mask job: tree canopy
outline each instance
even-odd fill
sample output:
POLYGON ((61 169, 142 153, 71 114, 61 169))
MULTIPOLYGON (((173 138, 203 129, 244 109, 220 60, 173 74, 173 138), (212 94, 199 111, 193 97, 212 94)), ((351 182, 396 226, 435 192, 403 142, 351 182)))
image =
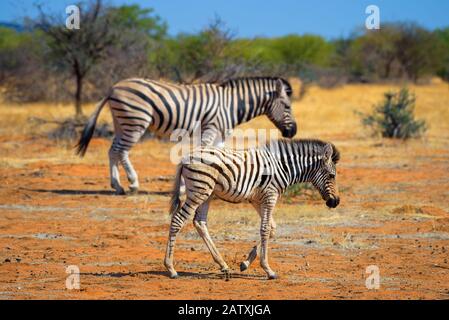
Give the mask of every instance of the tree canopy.
POLYGON ((229 77, 266 75, 277 76, 295 76, 324 85, 331 85, 347 81, 364 82, 407 80, 416 82, 437 75, 449 81, 449 27, 430 31, 414 23, 384 23, 379 30, 358 29, 348 38, 329 40, 317 35, 309 34, 302 35, 292 34, 280 37, 238 38, 219 17, 196 33, 167 34, 168 24, 152 9, 134 5, 112 6, 104 4, 101 0, 87 0, 77 4, 81 9, 81 29, 68 30, 59 16, 42 10, 37 18, 26 18, 27 27, 20 30, 0 27, 0 84, 12 99, 19 101, 56 100, 74 99, 77 114, 82 115, 82 101, 98 100, 118 79, 136 76, 167 79, 187 83, 202 81, 220 81, 229 77))

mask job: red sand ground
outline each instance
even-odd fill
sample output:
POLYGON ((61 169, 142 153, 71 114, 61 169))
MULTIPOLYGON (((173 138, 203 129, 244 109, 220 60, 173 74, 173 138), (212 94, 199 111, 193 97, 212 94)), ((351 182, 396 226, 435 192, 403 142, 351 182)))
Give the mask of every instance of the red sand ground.
POLYGON ((115 196, 109 191, 107 153, 109 142, 95 138, 89 152, 95 151, 95 157, 80 160, 73 156, 60 156, 62 147, 47 139, 24 136, 10 141, 8 137, 0 137, 0 149, 4 163, 0 168, 0 299, 7 299, 219 299, 449 299, 449 237, 448 188, 449 153, 447 148, 428 146, 426 142, 392 143, 365 141, 348 141, 343 137, 333 142, 341 146, 342 160, 337 170, 342 202, 336 210, 329 210, 313 191, 305 190, 303 195, 283 199, 277 206, 275 215, 278 225, 277 238, 270 243, 270 260, 272 268, 280 275, 280 280, 268 281, 257 260, 246 273, 241 273, 238 266, 258 238, 258 221, 252 208, 246 204, 235 205, 214 201, 211 207, 210 228, 212 236, 234 273, 231 281, 225 281, 190 223, 179 235, 175 256, 176 267, 181 276, 177 281, 169 279, 162 264, 168 228, 167 206, 174 167, 168 160, 168 144, 150 141, 140 144, 132 158, 141 177, 142 193, 136 196, 115 196), (80 268, 81 290, 67 290, 66 285, 66 267, 75 264, 80 268), (380 290, 370 290, 365 287, 366 266, 377 265, 380 271, 380 290))

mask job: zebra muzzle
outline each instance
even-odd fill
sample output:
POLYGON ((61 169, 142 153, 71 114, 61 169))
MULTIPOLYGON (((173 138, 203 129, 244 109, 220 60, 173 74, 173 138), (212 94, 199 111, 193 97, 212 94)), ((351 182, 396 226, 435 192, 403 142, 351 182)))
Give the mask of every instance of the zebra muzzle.
POLYGON ((329 198, 326 202, 326 205, 330 208, 335 208, 339 205, 340 201, 340 198, 338 197, 333 197, 329 198))
POLYGON ((295 136, 297 132, 297 127, 295 123, 292 124, 292 125, 282 130, 282 136, 285 138, 291 138, 295 136))

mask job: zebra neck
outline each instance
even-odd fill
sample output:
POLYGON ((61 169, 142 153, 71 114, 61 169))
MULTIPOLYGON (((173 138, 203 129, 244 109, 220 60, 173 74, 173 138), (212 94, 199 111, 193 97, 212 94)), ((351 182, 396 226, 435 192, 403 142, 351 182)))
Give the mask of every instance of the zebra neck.
POLYGON ((311 182, 314 175, 319 167, 320 158, 315 155, 309 155, 297 153, 290 149, 288 153, 286 150, 278 150, 280 151, 275 153, 281 173, 286 188, 292 185, 299 183, 307 182, 311 182))
POLYGON ((256 94, 256 92, 247 88, 237 86, 226 88, 223 92, 225 96, 223 100, 227 102, 227 114, 230 124, 233 128, 241 124, 249 121, 257 117, 266 113, 266 110, 269 103, 270 96, 264 92, 256 94))

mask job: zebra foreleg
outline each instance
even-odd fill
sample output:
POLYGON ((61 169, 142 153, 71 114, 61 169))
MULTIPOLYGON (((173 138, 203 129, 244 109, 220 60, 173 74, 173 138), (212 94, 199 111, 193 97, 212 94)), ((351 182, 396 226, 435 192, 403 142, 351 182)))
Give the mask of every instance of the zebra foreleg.
POLYGON ((220 267, 221 271, 225 273, 227 280, 229 277, 229 268, 228 266, 220 254, 214 243, 211 238, 207 226, 207 215, 210 201, 210 197, 208 200, 199 207, 195 215, 193 223, 198 233, 205 243, 212 256, 214 260, 220 267))
MULTIPOLYGON (((247 260, 243 261, 240 265, 240 271, 246 271, 256 258, 261 246, 260 245, 260 241, 259 241, 256 246, 254 246, 248 255, 247 260)), ((271 218, 271 222, 270 239, 271 239, 275 237, 276 228, 276 224, 274 220, 272 219, 271 218)))
POLYGON ((268 263, 268 241, 270 236, 271 228, 271 222, 275 204, 276 204, 277 196, 272 195, 268 195, 264 201, 261 206, 261 211, 262 215, 261 220, 260 235, 261 239, 260 264, 264 271, 267 273, 268 279, 276 279, 277 277, 276 273, 271 269, 268 263))

